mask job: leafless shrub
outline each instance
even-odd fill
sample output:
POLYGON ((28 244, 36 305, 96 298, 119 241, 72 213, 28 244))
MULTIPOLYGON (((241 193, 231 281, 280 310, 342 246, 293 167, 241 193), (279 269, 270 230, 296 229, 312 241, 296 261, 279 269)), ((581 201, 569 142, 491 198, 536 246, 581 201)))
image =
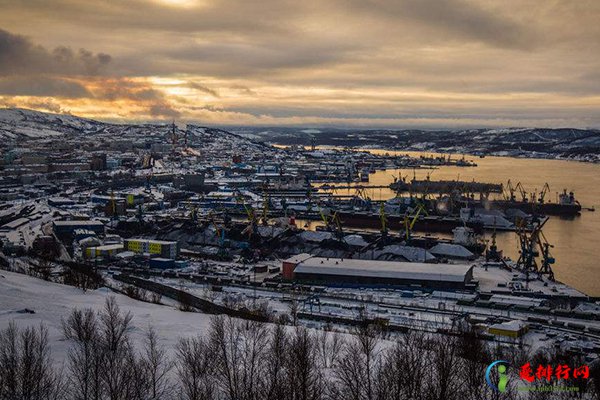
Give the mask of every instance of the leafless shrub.
POLYGON ((48 342, 48 331, 43 325, 36 328, 30 327, 23 329, 18 328, 12 322, 8 327, 0 332, 0 399, 47 400, 62 398, 64 388, 62 382, 62 375, 53 369, 48 342))
POLYGON ((126 285, 123 289, 124 293, 129 297, 137 300, 146 301, 148 296, 147 297, 147 293, 144 289, 131 285, 126 285))
POLYGON ((162 299, 162 295, 160 293, 152 292, 150 296, 150 301, 155 304, 161 304, 162 299))

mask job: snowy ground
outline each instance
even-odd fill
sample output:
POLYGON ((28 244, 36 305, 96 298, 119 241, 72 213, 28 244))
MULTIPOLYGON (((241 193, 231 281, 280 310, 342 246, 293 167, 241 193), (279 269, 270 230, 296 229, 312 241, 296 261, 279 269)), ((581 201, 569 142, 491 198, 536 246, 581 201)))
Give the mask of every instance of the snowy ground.
POLYGON ((113 293, 106 288, 85 292, 73 287, 52 283, 24 275, 1 270, 0 275, 0 329, 4 329, 12 320, 20 327, 36 326, 41 323, 48 328, 54 360, 60 361, 64 359, 68 345, 62 338, 61 319, 66 318, 73 308, 89 308, 101 310, 108 296, 115 296, 118 304, 123 311, 129 311, 133 316, 133 325, 132 338, 140 339, 149 326, 153 326, 161 338, 164 345, 171 350, 179 339, 206 333, 211 316, 206 314, 181 312, 171 305, 158 305, 137 301, 123 295, 113 293), (34 310, 35 314, 26 313, 21 310, 27 309, 34 310))

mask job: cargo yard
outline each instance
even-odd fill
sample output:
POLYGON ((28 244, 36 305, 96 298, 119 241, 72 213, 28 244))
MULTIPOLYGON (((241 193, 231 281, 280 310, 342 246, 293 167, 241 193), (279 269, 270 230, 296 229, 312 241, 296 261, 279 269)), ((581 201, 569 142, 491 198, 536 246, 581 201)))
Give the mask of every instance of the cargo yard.
MULTIPOLYGON (((367 319, 398 333, 414 328, 444 334, 458 324, 467 324, 487 339, 501 343, 564 347, 593 361, 600 353, 600 306, 595 299, 557 280, 553 267, 562 261, 553 257, 553 247, 544 234, 545 225, 560 218, 588 218, 594 206, 580 203, 572 189, 544 187, 534 192, 517 182, 436 179, 436 173, 447 168, 478 169, 477 160, 458 157, 372 152, 338 148, 319 148, 317 143, 286 148, 270 146, 227 131, 193 125, 134 125, 128 127, 70 119, 54 122, 62 135, 32 136, 2 143, 3 157, 0 172, 0 230, 2 267, 58 281, 73 273, 102 278, 111 289, 148 299, 154 294, 181 303, 192 310, 268 320, 296 319, 308 326, 351 326, 367 319), (516 237, 517 249, 500 248, 497 239, 501 233, 516 237), (371 180, 377 174, 387 174, 392 182, 385 185, 371 180), (393 196, 374 195, 385 190, 393 196), (519 257, 506 256, 510 249, 519 257)), ((42 116, 19 110, 20 124, 37 126, 42 116)))

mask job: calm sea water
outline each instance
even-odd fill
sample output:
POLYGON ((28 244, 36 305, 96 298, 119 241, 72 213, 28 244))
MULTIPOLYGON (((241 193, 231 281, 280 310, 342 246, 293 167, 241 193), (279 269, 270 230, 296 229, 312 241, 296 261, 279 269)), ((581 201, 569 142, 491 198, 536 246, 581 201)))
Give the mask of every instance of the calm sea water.
MULTIPOLYGON (((547 181, 551 190, 546 196, 547 201, 556 201, 557 193, 565 189, 574 191, 576 199, 585 207, 596 206, 597 212, 583 211, 581 216, 571 219, 562 219, 558 217, 551 217, 542 230, 553 247, 551 252, 556 259, 556 263, 553 267, 556 279, 592 296, 600 296, 600 190, 600 165, 558 160, 523 159, 488 156, 484 158, 465 157, 478 163, 478 167, 444 167, 434 170, 414 170, 417 179, 424 178, 430 172, 432 180, 445 179, 473 180, 485 182, 506 184, 509 178, 513 184, 521 182, 527 192, 540 191, 547 181)), ((399 175, 413 177, 413 169, 380 171, 370 174, 370 185, 388 185, 399 175)), ((515 233, 503 232, 497 234, 498 246, 505 254, 516 260, 518 256, 518 239, 515 233)), ((367 192, 372 199, 388 199, 396 195, 390 189, 374 189, 367 192)), ((374 153, 429 155, 433 153, 377 151, 368 150, 374 153)))

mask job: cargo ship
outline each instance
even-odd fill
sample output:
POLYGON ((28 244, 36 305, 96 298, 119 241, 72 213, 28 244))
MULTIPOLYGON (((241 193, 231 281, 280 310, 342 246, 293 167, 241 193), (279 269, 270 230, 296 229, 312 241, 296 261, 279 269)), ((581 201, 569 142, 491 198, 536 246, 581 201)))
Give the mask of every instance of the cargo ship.
POLYGON ((549 215, 554 216, 573 217, 579 215, 582 209, 581 205, 575 198, 574 193, 564 190, 558 196, 558 202, 547 202, 536 200, 532 201, 511 199, 495 200, 486 200, 483 205, 481 201, 473 200, 469 200, 469 203, 481 206, 489 206, 489 208, 501 210, 514 209, 518 209, 528 214, 549 215))
MULTIPOLYGON (((420 215, 416 220, 413 226, 412 230, 420 232, 428 232, 451 233, 456 227, 466 226, 472 229, 477 234, 483 233, 484 229, 484 223, 480 221, 466 222, 457 217, 439 216, 426 216, 420 215)), ((338 211, 338 215, 343 226, 355 228, 370 228, 377 229, 381 227, 381 217, 379 213, 369 212, 345 211, 338 211)), ((387 221, 389 229, 396 230, 405 230, 405 217, 402 215, 386 215, 387 221)))
POLYGON ((390 189, 399 192, 428 193, 452 193, 456 191, 460 193, 503 193, 503 184, 488 183, 471 181, 447 180, 443 180, 433 181, 429 179, 421 180, 413 179, 408 181, 405 178, 393 181, 390 185, 390 189))

